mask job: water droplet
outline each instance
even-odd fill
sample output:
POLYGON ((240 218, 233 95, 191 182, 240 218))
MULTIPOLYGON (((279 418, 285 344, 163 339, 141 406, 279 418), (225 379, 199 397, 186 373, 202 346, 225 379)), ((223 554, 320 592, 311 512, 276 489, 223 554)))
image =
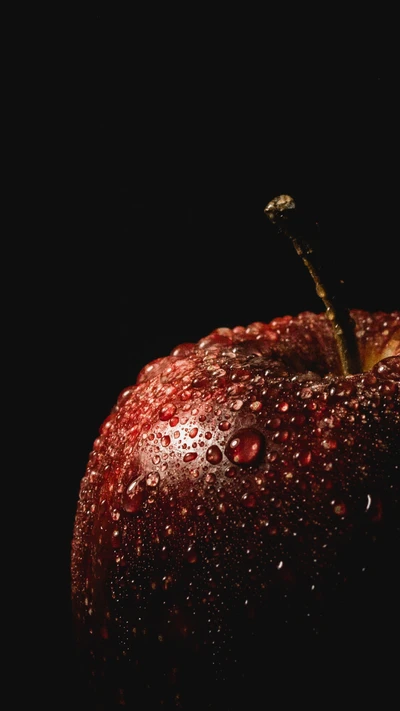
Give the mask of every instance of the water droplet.
POLYGON ((209 386, 210 382, 209 378, 206 376, 202 376, 204 377, 197 377, 193 379, 192 383, 191 383, 193 388, 199 389, 203 389, 204 390, 209 386))
POLYGON ((344 502, 338 501, 334 501, 332 502, 333 508, 333 510, 336 515, 344 516, 345 515, 347 510, 346 506, 344 502))
POLYGON ((261 411, 262 407, 262 402, 261 402, 257 400, 250 404, 250 410, 254 412, 258 412, 261 411))
POLYGON ((186 552, 186 560, 191 564, 196 563, 198 559, 198 554, 196 548, 192 545, 190 546, 189 546, 186 552))
POLYGON ((121 545, 121 541, 120 532, 118 529, 114 529, 112 532, 112 536, 111 543, 113 548, 117 548, 121 545))
POLYGON ((196 437, 198 433, 198 429, 199 428, 195 427, 191 429, 189 433, 189 437, 192 438, 196 437))
POLYGON ((170 403, 168 403, 162 407, 159 413, 159 419, 162 421, 167 421, 171 419, 172 418, 176 411, 176 406, 170 403))
POLYGON ((379 393, 386 397, 390 396, 395 394, 397 390, 397 384, 393 381, 383 381, 379 386, 379 393))
POLYGON ((195 346, 195 344, 191 343, 184 343, 175 347, 173 351, 172 350, 171 355, 175 357, 184 358, 190 355, 190 353, 194 350, 195 346))
POLYGON ((206 458, 209 463, 213 464, 217 464, 221 462, 223 456, 221 451, 217 445, 213 445, 208 448, 208 449, 206 453, 206 458))
POLYGON ((235 433, 229 440, 225 451, 226 455, 231 462, 235 464, 246 465, 251 465, 256 463, 262 456, 265 442, 264 437, 259 431, 252 428, 243 428, 235 433))
POLYGON ((193 452, 188 452, 190 453, 185 454, 183 458, 183 461, 186 462, 190 462, 197 458, 197 453, 193 452))
POLYGON ((220 430, 224 432, 230 429, 231 425, 231 423, 230 422, 225 420, 226 421, 220 422, 218 426, 220 430))
POLYGON ((330 439, 326 439, 322 441, 322 445, 325 449, 332 450, 336 449, 337 448, 337 444, 336 440, 330 439))
POLYGON ((276 432, 274 435, 274 439, 279 442, 286 442, 290 437, 290 432, 287 430, 281 430, 283 431, 276 432))
POLYGON ((111 415, 105 419, 100 427, 99 431, 101 435, 105 435, 108 430, 112 429, 113 424, 113 420, 111 416, 111 415))
POLYGON ((239 400, 234 401, 231 406, 231 409, 235 411, 239 411, 242 407, 243 405, 243 401, 238 399, 239 400))
POLYGON ((146 480, 146 482, 147 486, 152 487, 156 487, 158 484, 160 480, 160 476, 157 472, 153 472, 151 473, 150 473, 146 480))
POLYGON ((291 424, 297 426, 297 427, 301 427, 304 423, 306 419, 304 415, 295 415, 291 420, 291 424))
POLYGON ((144 487, 143 480, 138 480, 134 479, 136 480, 131 481, 126 490, 123 496, 122 507, 126 512, 131 513, 136 513, 140 508, 143 502, 144 498, 144 487))
POLYGON ((297 460, 300 466, 306 466, 310 464, 312 458, 312 454, 310 450, 301 450, 303 451, 296 452, 294 456, 297 460))
POLYGON ((170 435, 166 435, 161 438, 161 445, 164 447, 168 447, 171 441, 171 440, 169 436, 170 435))
POLYGON ((134 389, 132 388, 127 388, 121 392, 118 398, 117 403, 119 405, 123 404, 130 396, 134 391, 134 389))
POLYGON ((257 499, 255 495, 256 494, 246 492, 242 497, 242 501, 245 507, 248 508, 253 508, 255 507, 257 503, 257 499))

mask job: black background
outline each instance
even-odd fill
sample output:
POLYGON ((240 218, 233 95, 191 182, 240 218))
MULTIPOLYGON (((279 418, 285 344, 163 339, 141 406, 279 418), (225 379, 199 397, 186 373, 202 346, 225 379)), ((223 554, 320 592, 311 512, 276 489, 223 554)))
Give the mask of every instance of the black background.
POLYGON ((33 197, 34 234, 24 255, 26 270, 33 278, 24 300, 24 322, 32 353, 33 375, 42 412, 39 419, 34 409, 32 426, 39 424, 35 455, 40 479, 39 505, 40 533, 28 531, 34 547, 31 578, 44 579, 35 587, 40 606, 28 605, 27 624, 34 622, 34 680, 43 708, 59 708, 53 694, 74 698, 75 680, 69 599, 69 558, 76 499, 91 445, 122 388, 134 382, 141 367, 185 341, 196 341, 216 327, 242 325, 304 310, 323 310, 312 283, 290 244, 277 239, 264 213, 265 204, 277 194, 289 193, 318 220, 327 245, 332 266, 345 282, 350 307, 390 311, 399 307, 396 244, 398 240, 398 128, 397 89, 389 24, 374 17, 340 18, 327 8, 325 18, 263 8, 266 14, 240 10, 218 15, 199 10, 189 15, 154 8, 148 17, 138 12, 101 12, 54 21, 50 42, 36 44, 40 82, 26 59, 37 129, 31 129, 27 143, 30 193, 33 197))

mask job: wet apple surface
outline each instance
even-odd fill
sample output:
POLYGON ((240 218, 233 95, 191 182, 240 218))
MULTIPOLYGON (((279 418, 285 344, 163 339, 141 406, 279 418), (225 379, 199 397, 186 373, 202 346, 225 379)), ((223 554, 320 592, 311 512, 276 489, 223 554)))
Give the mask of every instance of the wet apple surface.
POLYGON ((218 329, 195 344, 185 343, 141 369, 136 384, 124 390, 95 440, 81 485, 72 546, 72 599, 78 646, 99 710, 125 706, 134 709, 233 709, 239 701, 253 703, 266 684, 285 685, 290 667, 315 640, 359 637, 367 643, 369 632, 364 609, 384 586, 390 586, 398 560, 400 488, 400 313, 352 311, 362 372, 342 374, 332 327, 325 314, 302 313, 244 327, 218 329))

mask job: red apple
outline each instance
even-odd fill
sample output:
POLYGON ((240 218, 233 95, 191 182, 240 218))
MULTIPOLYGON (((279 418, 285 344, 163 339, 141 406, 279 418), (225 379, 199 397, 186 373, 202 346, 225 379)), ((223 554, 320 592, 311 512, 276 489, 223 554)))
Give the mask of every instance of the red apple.
MULTIPOLYGON (((333 695, 342 693, 336 670, 352 663, 352 642, 362 651, 384 639, 380 623, 388 625, 390 611, 373 607, 394 602, 393 589, 399 557, 400 449, 400 313, 350 311, 348 325, 353 323, 359 372, 346 372, 337 335, 345 330, 322 314, 302 313, 244 327, 217 329, 194 345, 187 342, 141 369, 136 384, 123 391, 94 444, 81 485, 72 544, 72 600, 78 647, 90 678, 97 709, 200 709, 269 708, 282 701, 310 699, 322 677, 333 695)), ((375 646, 362 662, 381 654, 375 646)))

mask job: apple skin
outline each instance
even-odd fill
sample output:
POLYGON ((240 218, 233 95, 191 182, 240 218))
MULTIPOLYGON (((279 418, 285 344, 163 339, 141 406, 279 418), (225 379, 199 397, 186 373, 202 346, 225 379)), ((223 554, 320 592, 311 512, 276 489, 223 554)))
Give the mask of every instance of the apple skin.
POLYGON ((324 314, 303 313, 245 327, 218 329, 195 344, 184 344, 143 368, 135 385, 123 391, 94 444, 81 485, 72 542, 72 603, 77 645, 96 709, 234 709, 238 703, 252 708, 260 694, 273 701, 312 697, 308 674, 332 684, 332 639, 342 645, 335 663, 342 672, 351 664, 354 639, 363 656, 364 672, 371 673, 391 617, 399 590, 397 581, 400 535, 400 312, 368 314, 356 309, 350 313, 355 321, 363 372, 346 376, 338 375, 338 358, 330 325, 324 314))

